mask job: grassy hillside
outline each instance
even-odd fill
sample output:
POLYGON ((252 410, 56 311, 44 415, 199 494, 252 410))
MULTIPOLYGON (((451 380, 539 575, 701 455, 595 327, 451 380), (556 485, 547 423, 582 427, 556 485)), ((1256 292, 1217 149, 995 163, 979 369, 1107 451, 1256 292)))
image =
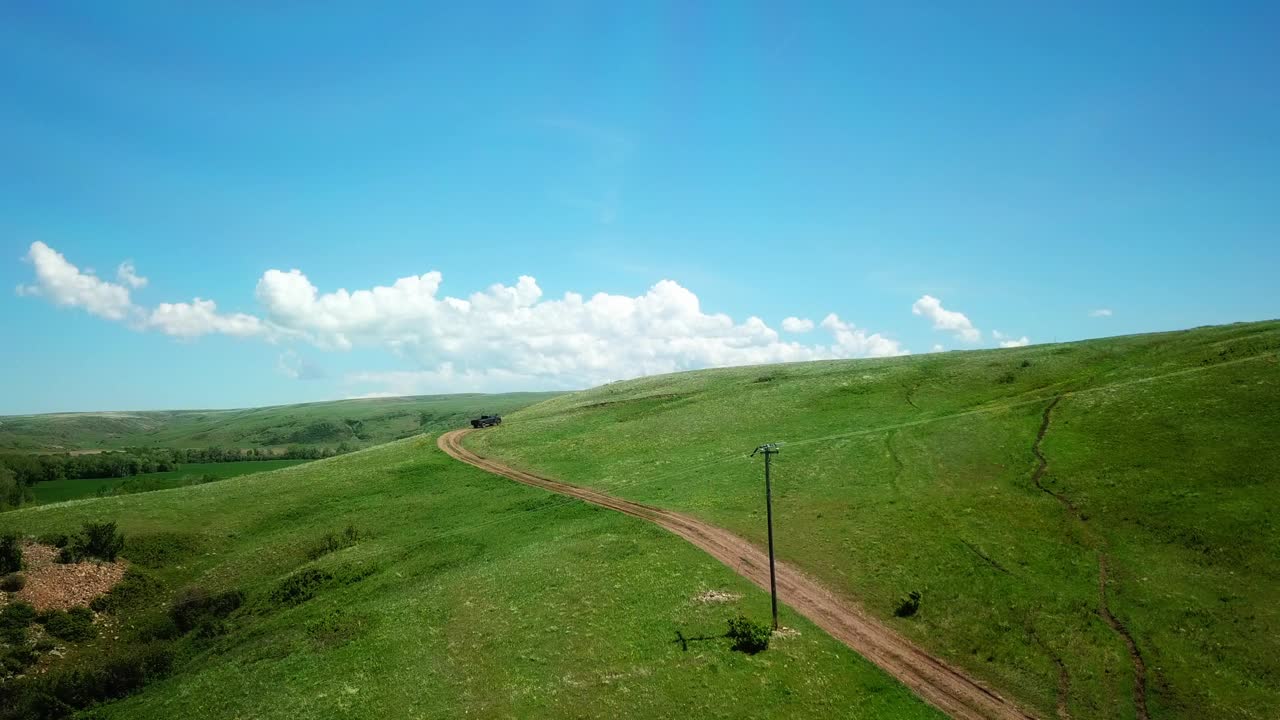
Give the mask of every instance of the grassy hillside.
POLYGON ((74 413, 0 417, 0 450, 59 451, 117 449, 140 446, 186 448, 218 446, 228 448, 262 448, 292 445, 372 445, 422 432, 431 432, 461 426, 467 418, 483 413, 506 413, 550 397, 557 393, 511 393, 490 395, 464 394, 349 400, 247 409, 74 413))
MULTIPOLYGON (((768 616, 768 596, 678 538, 645 523, 491 476, 443 456, 428 435, 291 468, 186 488, 20 509, 3 515, 4 526, 32 535, 73 531, 87 520, 117 520, 126 535, 125 556, 161 587, 97 622, 112 631, 74 647, 44 678, 49 687, 68 687, 57 668, 93 664, 95 656, 163 642, 178 648, 173 675, 99 711, 95 718, 142 718, 639 717, 939 718, 893 680, 804 620, 786 612, 782 621, 800 632, 754 657, 732 651, 722 637, 727 619, 743 610, 760 620, 768 616), (161 599, 192 583, 214 592, 242 590, 245 603, 224 621, 208 623, 175 639, 161 599), (360 535, 357 544, 315 557, 327 533, 341 533, 349 525, 360 535), (323 579, 310 600, 280 593, 304 572, 323 579), (742 596, 738 601, 707 604, 695 599, 709 589, 742 596), (677 630, 689 639, 687 651, 677 640, 677 630)), ((4 702, 0 714, 22 711, 4 702)))
POLYGON ((760 442, 786 441, 775 463, 775 516, 778 552, 932 649, 1051 717, 1060 700, 1074 718, 1133 718, 1144 703, 1152 718, 1270 718, 1280 703, 1280 474, 1280 322, 1267 322, 1019 349, 703 371, 621 382, 551 400, 515 414, 502 427, 467 438, 472 449, 560 479, 703 517, 763 544, 765 534, 761 459, 746 456, 760 442), (918 615, 904 619, 892 616, 900 598, 914 589, 924 597, 918 615), (1102 563, 1106 563, 1105 597, 1099 592, 1102 563))

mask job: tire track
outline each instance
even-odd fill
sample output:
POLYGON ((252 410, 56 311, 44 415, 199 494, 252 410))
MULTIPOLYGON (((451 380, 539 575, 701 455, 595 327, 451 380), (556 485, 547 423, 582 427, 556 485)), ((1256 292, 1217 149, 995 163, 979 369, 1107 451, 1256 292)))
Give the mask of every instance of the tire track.
MULTIPOLYGON (((1124 624, 1111 613, 1107 599, 1108 557, 1103 549, 1098 549, 1099 574, 1098 579, 1098 614, 1113 632, 1126 646, 1134 672, 1133 703, 1137 720, 1149 720, 1146 686, 1146 666, 1135 640, 1124 624)), ((1051 413, 1064 396, 1058 394, 1045 408, 1042 415, 1042 421, 1032 448, 1038 464, 1032 475, 1032 480, 1037 488, 1056 499, 1072 517, 1080 523, 1086 537, 1100 548, 1106 543, 1094 534, 1080 510, 1068 497, 1049 488, 1041 481, 1048 468, 1048 462, 1043 454, 1041 446, 1051 422, 1051 413)), ((1050 655, 1059 668, 1060 675, 1058 705, 1059 717, 1067 717, 1066 693, 1069 688, 1069 678, 1065 665, 1060 657, 1050 651, 1050 655)), ((1042 647, 1049 648, 1041 641, 1042 647)))
MULTIPOLYGON (((939 658, 932 656, 887 626, 785 562, 777 562, 778 594, 790 607, 903 683, 929 704, 958 720, 1028 720, 1035 717, 939 658)), ((693 544, 766 591, 769 586, 768 555, 745 540, 725 530, 686 515, 614 497, 598 491, 553 480, 515 469, 478 455, 463 447, 460 440, 473 430, 463 429, 442 434, 437 442, 440 449, 456 459, 508 479, 581 500, 657 524, 693 544)))

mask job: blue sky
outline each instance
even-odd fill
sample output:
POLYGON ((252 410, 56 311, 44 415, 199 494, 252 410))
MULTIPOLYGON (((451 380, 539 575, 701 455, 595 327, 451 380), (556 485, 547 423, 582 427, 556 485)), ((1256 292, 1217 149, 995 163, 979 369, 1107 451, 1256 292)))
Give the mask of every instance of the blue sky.
POLYGON ((1273 3, 956 3, 951 10, 905 3, 731 4, 592 3, 407 5, 212 3, 200 9, 166 3, 0 4, 0 286, 2 412, 248 406, 388 393, 579 387, 631 375, 706 365, 997 346, 1001 342, 1064 340, 1280 317, 1280 52, 1273 38, 1280 16, 1273 3))

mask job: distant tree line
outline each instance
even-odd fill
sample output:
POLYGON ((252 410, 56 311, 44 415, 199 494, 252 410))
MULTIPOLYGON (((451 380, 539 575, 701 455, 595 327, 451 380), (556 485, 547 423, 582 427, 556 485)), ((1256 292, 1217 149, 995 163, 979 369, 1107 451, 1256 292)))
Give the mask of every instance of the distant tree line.
POLYGON ((120 478, 179 469, 183 464, 293 459, 306 460, 322 459, 351 451, 354 447, 345 442, 333 447, 324 447, 296 445, 284 449, 232 448, 213 447, 203 448, 135 448, 91 454, 43 454, 9 453, 0 454, 0 509, 16 507, 30 497, 27 488, 38 482, 67 479, 120 478))

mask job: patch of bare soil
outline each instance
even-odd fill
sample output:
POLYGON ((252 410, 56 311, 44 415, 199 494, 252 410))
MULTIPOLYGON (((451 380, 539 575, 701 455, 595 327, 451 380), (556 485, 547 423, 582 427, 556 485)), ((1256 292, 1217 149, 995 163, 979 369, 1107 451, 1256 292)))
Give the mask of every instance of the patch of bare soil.
POLYGON ((22 550, 26 567, 22 572, 26 579, 25 587, 17 593, 9 594, 9 598, 29 603, 38 610, 63 609, 87 605, 95 598, 106 593, 122 579, 128 564, 122 560, 110 563, 102 562, 81 562, 70 564, 57 564, 58 548, 36 543, 27 543, 22 550))

